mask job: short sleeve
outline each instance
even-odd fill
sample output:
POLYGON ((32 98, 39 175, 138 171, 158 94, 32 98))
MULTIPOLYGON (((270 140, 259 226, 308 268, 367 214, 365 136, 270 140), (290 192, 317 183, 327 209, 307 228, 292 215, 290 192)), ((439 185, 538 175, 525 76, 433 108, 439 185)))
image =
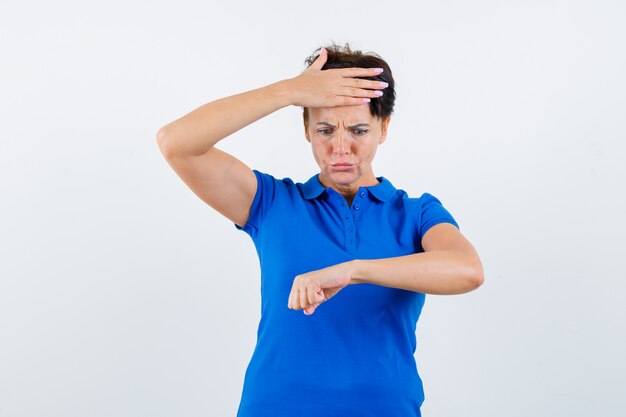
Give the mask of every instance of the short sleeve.
POLYGON ((255 175, 257 180, 257 188, 250 210, 248 221, 241 227, 233 222, 236 229, 245 231, 252 239, 256 238, 262 226, 264 220, 275 198, 276 186, 276 178, 269 174, 253 169, 255 175))
POLYGON ((420 225, 420 241, 428 230, 433 226, 440 223, 447 222, 452 224, 460 230, 459 225, 450 213, 435 196, 428 193, 424 193, 420 198, 422 205, 420 225))

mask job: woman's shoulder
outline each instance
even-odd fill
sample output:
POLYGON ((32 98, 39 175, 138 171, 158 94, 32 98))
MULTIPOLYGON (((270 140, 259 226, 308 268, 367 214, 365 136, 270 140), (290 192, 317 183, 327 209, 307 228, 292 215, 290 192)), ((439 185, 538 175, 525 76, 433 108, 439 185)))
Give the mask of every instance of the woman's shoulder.
POLYGON ((254 172, 260 177, 275 183, 278 184, 282 183, 285 184, 290 185, 294 185, 294 181, 289 177, 282 177, 279 175, 275 175, 267 171, 259 169, 253 169, 254 172))

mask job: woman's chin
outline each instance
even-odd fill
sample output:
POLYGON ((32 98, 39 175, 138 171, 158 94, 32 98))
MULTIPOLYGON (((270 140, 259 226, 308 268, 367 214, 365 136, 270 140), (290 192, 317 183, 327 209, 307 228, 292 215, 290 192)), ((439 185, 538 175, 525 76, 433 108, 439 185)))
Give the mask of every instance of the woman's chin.
POLYGON ((357 176, 355 170, 344 170, 336 171, 331 168, 329 176, 335 183, 353 183, 357 176))

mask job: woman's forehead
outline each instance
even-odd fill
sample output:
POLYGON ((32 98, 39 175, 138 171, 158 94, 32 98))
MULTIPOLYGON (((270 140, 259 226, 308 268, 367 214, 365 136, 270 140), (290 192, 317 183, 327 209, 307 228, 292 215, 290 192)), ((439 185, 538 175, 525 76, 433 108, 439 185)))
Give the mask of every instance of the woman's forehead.
POLYGON ((362 104, 364 105, 346 106, 309 108, 313 123, 325 122, 337 126, 349 126, 361 123, 366 123, 371 124, 375 122, 375 118, 371 115, 368 104, 362 104))

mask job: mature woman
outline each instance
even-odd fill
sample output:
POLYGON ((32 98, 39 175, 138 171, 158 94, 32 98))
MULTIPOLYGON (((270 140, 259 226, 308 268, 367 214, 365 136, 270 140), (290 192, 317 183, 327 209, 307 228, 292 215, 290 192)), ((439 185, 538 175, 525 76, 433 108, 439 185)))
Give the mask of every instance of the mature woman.
POLYGON ((383 176, 376 177, 371 166, 378 146, 385 141, 395 98, 394 81, 388 64, 377 54, 353 51, 347 46, 330 45, 307 59, 308 67, 298 76, 208 103, 159 129, 157 140, 162 153, 180 178, 203 200, 253 239, 260 261, 262 308, 256 346, 246 372, 238 417, 290 417, 301 416, 402 417, 419 416, 424 394, 414 359, 416 324, 427 294, 458 294, 473 290, 483 283, 483 268, 473 245, 461 234, 458 224, 437 198, 427 192, 413 199, 383 176), (288 105, 303 106, 305 135, 321 171, 302 183, 253 170, 239 160, 215 147, 218 141, 269 114, 288 105))

